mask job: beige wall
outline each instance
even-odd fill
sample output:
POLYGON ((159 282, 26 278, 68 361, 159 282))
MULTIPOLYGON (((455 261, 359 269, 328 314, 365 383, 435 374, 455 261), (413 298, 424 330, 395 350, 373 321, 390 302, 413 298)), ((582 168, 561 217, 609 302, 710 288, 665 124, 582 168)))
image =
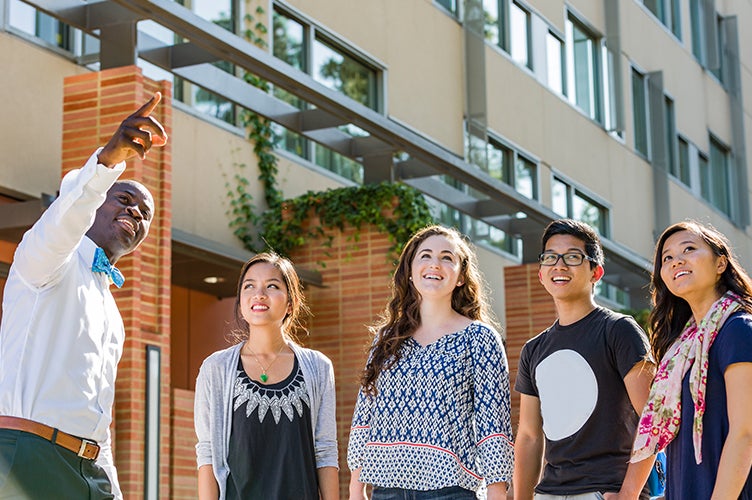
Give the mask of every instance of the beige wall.
POLYGON ((63 77, 87 71, 59 55, 4 32, 0 32, 0 67, 3 74, 0 78, 0 93, 3 97, 3 123, 0 138, 0 186, 37 197, 44 193, 54 194, 58 189, 61 173, 62 110, 63 77))

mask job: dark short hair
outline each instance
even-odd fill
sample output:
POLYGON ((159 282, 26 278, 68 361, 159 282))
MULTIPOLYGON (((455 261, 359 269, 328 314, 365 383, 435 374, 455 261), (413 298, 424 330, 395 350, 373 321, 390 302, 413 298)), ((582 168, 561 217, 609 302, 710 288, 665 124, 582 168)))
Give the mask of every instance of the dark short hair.
POLYGON ((558 219, 551 222, 546 228, 542 236, 542 243, 541 252, 545 251, 548 240, 555 235, 570 235, 584 242, 586 255, 592 259, 590 263, 592 269, 596 266, 604 264, 604 255, 600 239, 597 232, 589 225, 585 223, 571 219, 558 219))

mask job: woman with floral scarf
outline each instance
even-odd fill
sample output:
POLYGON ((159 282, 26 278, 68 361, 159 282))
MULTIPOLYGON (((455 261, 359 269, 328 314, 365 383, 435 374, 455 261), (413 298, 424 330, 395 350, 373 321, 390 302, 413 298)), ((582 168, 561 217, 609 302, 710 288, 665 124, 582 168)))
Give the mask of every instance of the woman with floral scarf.
POLYGON ((668 462, 666 499, 752 499, 752 396, 752 281, 736 260, 725 237, 714 229, 695 222, 681 222, 667 228, 657 242, 652 281, 652 295, 654 306, 649 319, 652 348, 656 359, 661 359, 648 401, 643 411, 634 445, 632 461, 639 461, 665 448, 668 462))

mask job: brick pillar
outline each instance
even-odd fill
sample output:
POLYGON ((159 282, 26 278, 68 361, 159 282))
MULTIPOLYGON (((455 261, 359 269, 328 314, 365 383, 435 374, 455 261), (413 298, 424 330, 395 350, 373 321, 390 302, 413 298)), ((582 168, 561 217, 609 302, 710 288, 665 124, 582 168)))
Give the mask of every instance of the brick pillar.
MULTIPOLYGON (((300 339, 305 344, 326 354, 333 362, 337 387, 337 418, 340 461, 340 487, 343 498, 347 498, 349 471, 346 465, 346 452, 352 415, 359 386, 359 376, 365 364, 367 352, 371 339, 367 326, 373 324, 384 309, 390 296, 389 285, 394 257, 389 254, 391 244, 387 234, 378 232, 373 227, 365 226, 359 231, 360 237, 356 244, 353 240, 354 229, 339 230, 333 229, 326 232, 335 236, 331 246, 325 248, 322 241, 307 241, 305 246, 293 252, 292 259, 297 267, 321 269, 324 288, 308 286, 305 293, 314 316, 308 322, 310 337, 300 339)), ((315 219, 308 224, 319 224, 315 219)))
MULTIPOLYGON (((139 180, 151 191, 156 205, 155 216, 147 240, 132 254, 117 262, 126 277, 125 285, 114 293, 125 324, 126 340, 123 356, 118 367, 113 429, 114 451, 121 487, 126 498, 139 499, 144 497, 145 475, 146 392, 146 346, 157 346, 161 352, 160 393, 160 498, 170 498, 170 377, 169 364, 170 356, 171 206, 171 147, 169 142, 166 147, 153 149, 144 161, 137 158, 130 160, 122 178, 139 180)), ((171 84, 167 82, 154 82, 144 78, 139 67, 129 66, 65 78, 62 159, 64 174, 71 169, 80 167, 97 147, 105 144, 125 117, 140 107, 157 90, 162 91, 162 100, 153 114, 165 127, 169 134, 172 128, 171 84)))
POLYGON ((513 390, 518 368, 521 350, 526 341, 533 337, 551 325, 556 320, 556 312, 553 300, 538 279, 538 264, 524 264, 516 266, 508 266, 504 268, 506 323, 505 327, 508 359, 510 367, 512 390, 512 422, 516 430, 519 417, 519 394, 513 390))

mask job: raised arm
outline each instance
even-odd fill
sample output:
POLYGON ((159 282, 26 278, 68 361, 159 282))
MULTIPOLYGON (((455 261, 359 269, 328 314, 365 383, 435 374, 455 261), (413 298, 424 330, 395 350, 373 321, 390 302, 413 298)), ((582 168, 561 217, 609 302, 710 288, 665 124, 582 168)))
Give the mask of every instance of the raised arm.
POLYGON ((151 99, 123 121, 98 156, 98 162, 105 166, 111 167, 128 159, 135 156, 144 159, 151 147, 163 146, 167 141, 167 135, 162 125, 151 114, 161 100, 161 93, 156 92, 151 99))

